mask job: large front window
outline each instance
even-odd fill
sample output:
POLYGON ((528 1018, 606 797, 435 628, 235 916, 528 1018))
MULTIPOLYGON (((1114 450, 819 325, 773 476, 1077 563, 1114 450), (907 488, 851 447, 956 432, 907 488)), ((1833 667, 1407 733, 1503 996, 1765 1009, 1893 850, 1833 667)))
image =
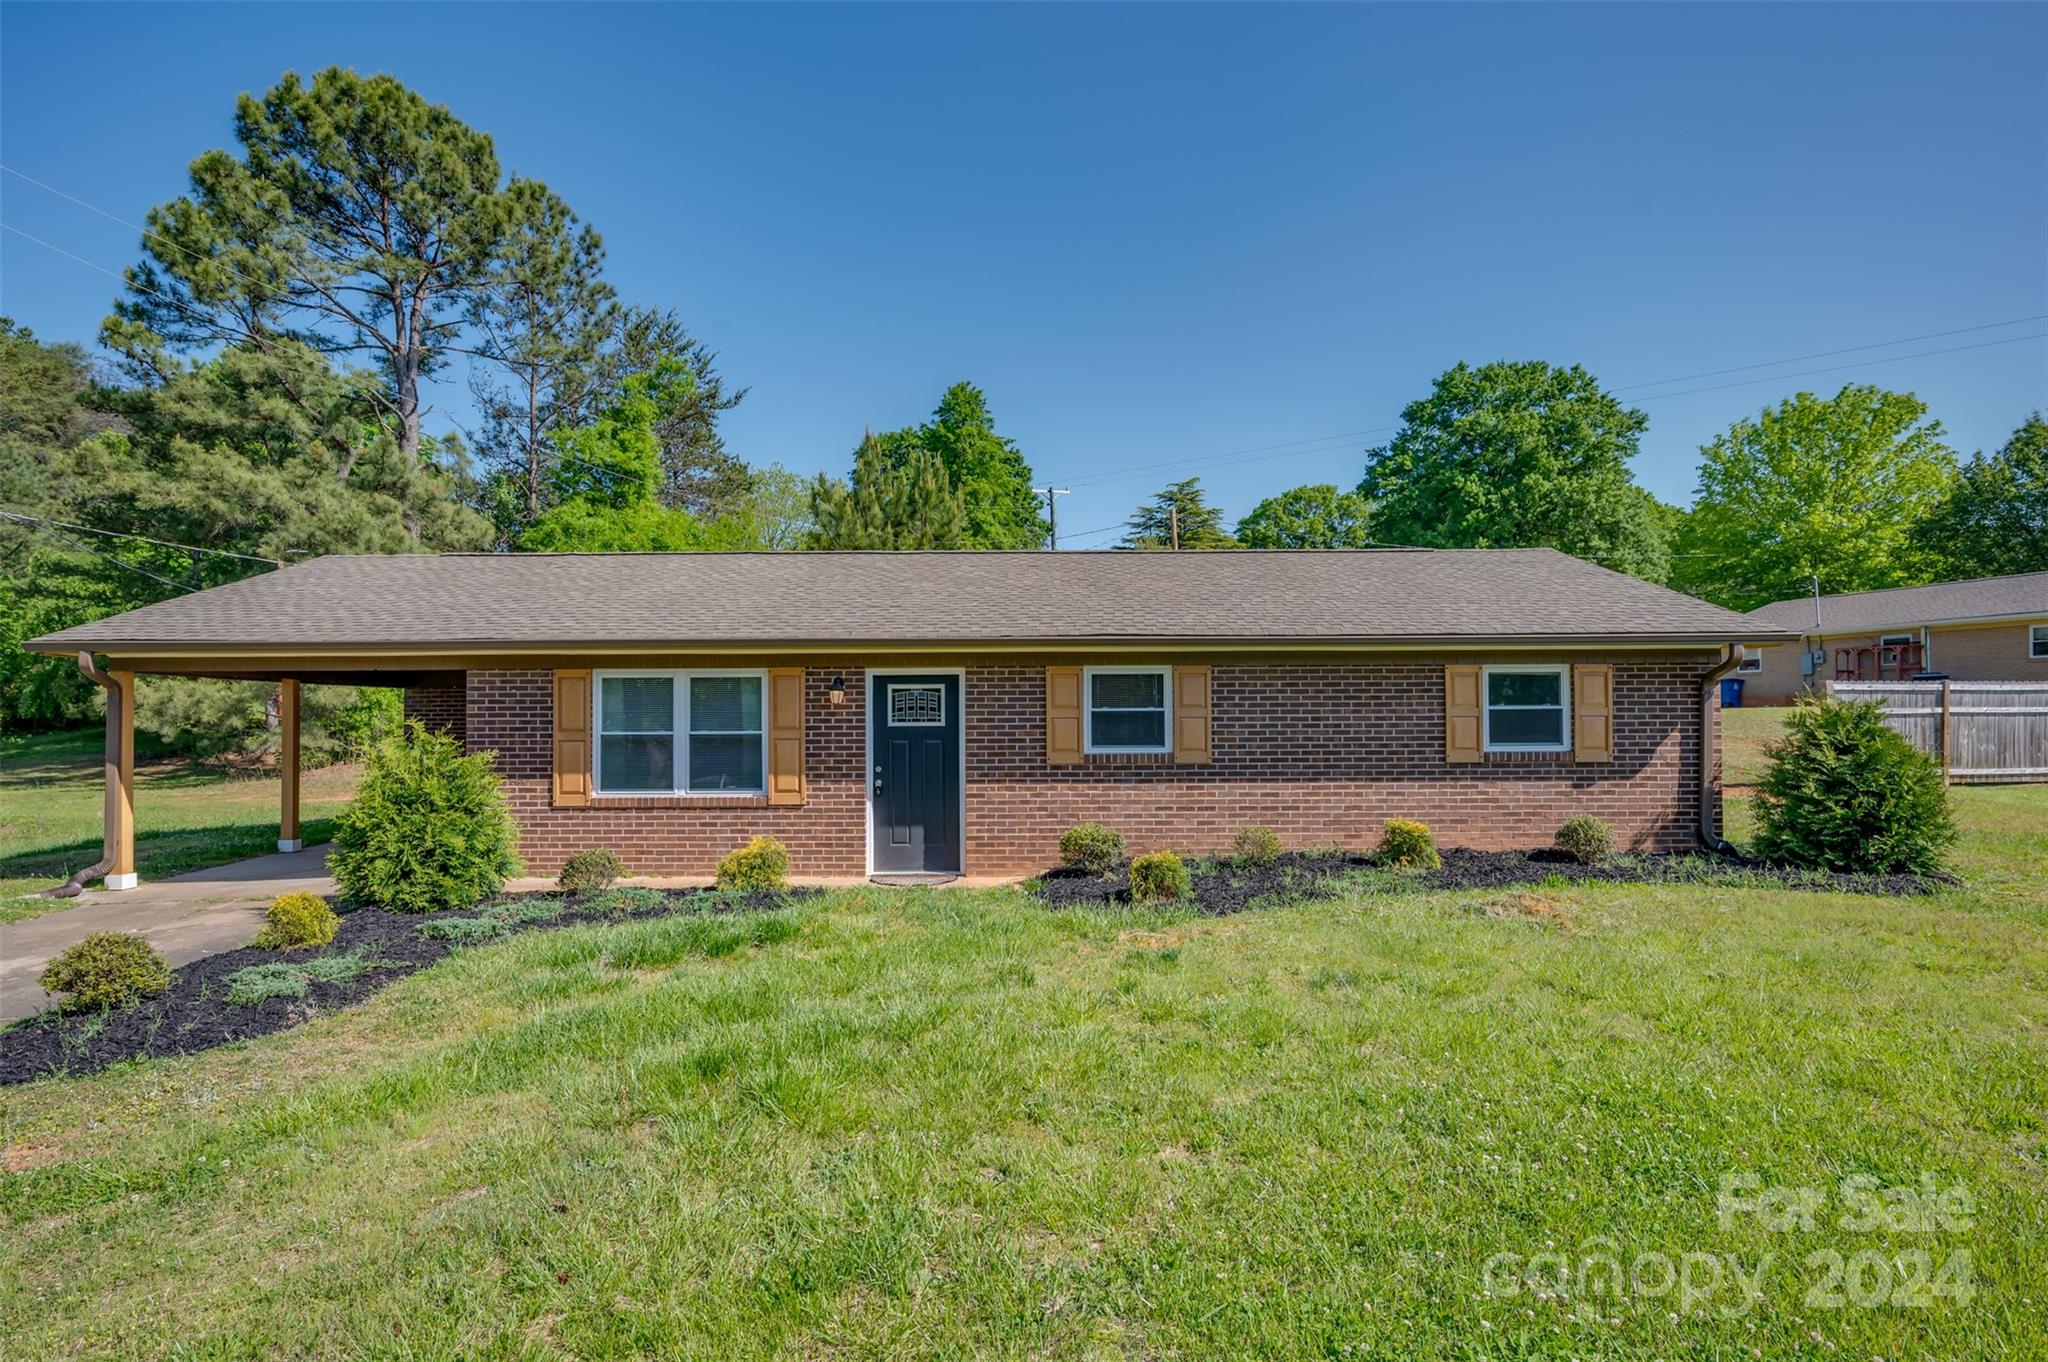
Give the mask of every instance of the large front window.
POLYGON ((1492 667, 1486 668, 1485 747, 1495 751, 1563 751, 1569 728, 1567 670, 1561 666, 1538 667, 1492 667))
POLYGON ((1162 752, 1167 750, 1167 708, 1170 668, 1158 667, 1087 668, 1087 750, 1091 752, 1162 752))
POLYGON ((595 788, 599 794, 762 794, 765 789, 764 679, 760 673, 623 672, 597 674, 597 738, 595 788))

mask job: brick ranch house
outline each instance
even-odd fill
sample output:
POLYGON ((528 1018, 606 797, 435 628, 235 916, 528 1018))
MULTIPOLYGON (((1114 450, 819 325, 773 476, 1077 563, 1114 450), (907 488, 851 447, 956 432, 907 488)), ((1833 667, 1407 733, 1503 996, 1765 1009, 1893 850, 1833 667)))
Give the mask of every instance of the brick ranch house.
POLYGON ((403 687, 406 713, 496 757, 530 874, 551 874, 577 849, 612 847, 637 874, 700 875, 755 833, 782 839, 800 876, 917 873, 1023 877, 1055 863, 1060 832, 1088 819, 1121 828, 1135 850, 1216 851, 1245 825, 1270 825, 1290 844, 1369 845, 1390 817, 1424 820, 1445 844, 1501 849, 1546 845, 1569 816, 1596 814, 1631 847, 1674 851, 1716 838, 1718 739, 1715 680, 1738 663, 1741 642, 1789 642, 1743 616, 1549 550, 1371 550, 1318 552, 1018 552, 337 556, 312 561, 33 640, 37 652, 77 655, 109 692, 109 882, 132 883, 132 686, 138 672, 278 681, 288 753, 280 844, 296 846, 297 686, 310 680, 403 687))
POLYGON ((1748 655, 1738 673, 1744 680, 1744 704, 1785 704, 1826 680, 1899 680, 1921 672, 1941 673, 1956 681, 2048 682, 2048 572, 2043 572, 1775 602, 1749 614, 1765 630, 1798 632, 1797 645, 1760 648, 1748 655))

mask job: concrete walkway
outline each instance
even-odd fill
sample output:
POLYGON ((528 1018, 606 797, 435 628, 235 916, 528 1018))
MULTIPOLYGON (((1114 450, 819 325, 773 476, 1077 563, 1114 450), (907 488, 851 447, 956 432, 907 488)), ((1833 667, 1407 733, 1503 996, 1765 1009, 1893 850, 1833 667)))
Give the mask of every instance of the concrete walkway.
POLYGON ((153 881, 125 892, 85 891, 64 908, 16 923, 0 924, 0 1023, 32 1015, 56 1001, 35 982, 49 960, 68 946, 94 932, 113 931, 139 933, 162 952, 172 967, 248 944, 262 924, 265 909, 278 895, 299 890, 325 896, 336 890, 326 866, 326 844, 291 853, 267 855, 153 881))

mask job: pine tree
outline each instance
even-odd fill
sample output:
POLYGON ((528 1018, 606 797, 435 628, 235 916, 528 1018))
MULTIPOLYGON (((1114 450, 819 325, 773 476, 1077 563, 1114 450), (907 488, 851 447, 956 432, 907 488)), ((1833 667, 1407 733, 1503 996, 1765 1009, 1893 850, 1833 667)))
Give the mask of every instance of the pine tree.
POLYGON ((600 237, 558 197, 537 181, 515 179, 503 194, 512 223, 470 300, 468 314, 484 364, 472 370, 471 389, 483 417, 477 451, 486 469, 511 476, 518 524, 531 523, 546 507, 547 474, 552 455, 551 434, 577 421, 591 398, 597 360, 620 326, 621 310, 611 287, 601 279, 604 253, 600 237))
POLYGON ((813 530, 810 547, 832 549, 949 549, 966 547, 967 517, 962 494, 952 483, 937 455, 921 448, 891 449, 886 441, 870 432, 857 450, 851 485, 819 474, 811 488, 813 530))
POLYGON ((1176 543, 1184 550, 1236 548, 1236 542, 1223 527, 1221 510, 1207 504, 1196 476, 1170 485, 1137 509, 1129 521, 1126 535, 1120 546, 1127 549, 1171 549, 1176 543))

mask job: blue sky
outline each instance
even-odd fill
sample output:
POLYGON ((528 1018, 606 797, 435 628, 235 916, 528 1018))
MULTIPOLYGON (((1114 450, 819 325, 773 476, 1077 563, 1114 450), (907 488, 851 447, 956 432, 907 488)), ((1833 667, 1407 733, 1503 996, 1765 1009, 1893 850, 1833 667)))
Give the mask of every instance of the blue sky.
MULTIPOLYGON (((836 7, 42 6, 0 9, 0 160, 130 222, 180 190, 189 159, 228 140, 233 96, 331 63, 391 72, 494 136, 507 169, 546 180, 605 234, 613 279, 628 299, 676 306, 751 394, 727 422, 729 444, 752 461, 843 470, 860 431, 918 421, 952 380, 976 381, 1040 475, 1076 488, 1059 509, 1067 534, 1110 526, 1170 477, 1195 471, 1232 515, 1300 481, 1356 482, 1363 452, 1450 363, 1508 358, 1580 362, 1651 414, 1638 477, 1660 497, 1689 501, 1699 445, 1736 418, 1796 389, 1867 380, 1918 392, 1964 451, 1997 445, 2031 408, 2048 406, 2047 340, 2048 278, 2048 6, 836 7), (1963 328, 1963 334, 1655 386, 1639 384, 1963 328), (1761 376, 1917 354, 1809 377, 1749 382, 1761 376)), ((105 275, 0 232, 0 308, 48 337, 90 339, 118 286, 105 275)), ((0 218, 114 270, 135 259, 137 233, 9 176, 0 176, 0 218)))

